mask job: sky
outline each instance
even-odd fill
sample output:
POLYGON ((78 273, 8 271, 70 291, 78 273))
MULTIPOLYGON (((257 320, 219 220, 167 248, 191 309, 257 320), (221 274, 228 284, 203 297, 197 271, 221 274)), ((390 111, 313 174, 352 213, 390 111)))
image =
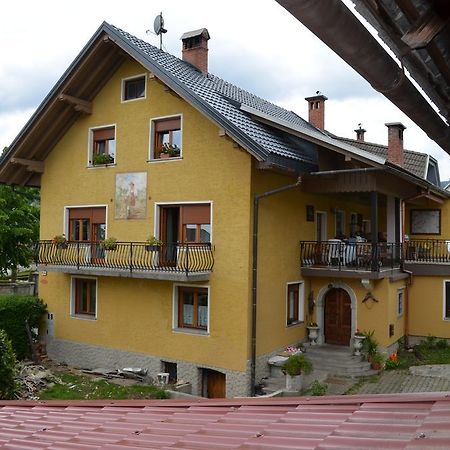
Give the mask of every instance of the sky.
POLYGON ((367 130, 366 141, 387 145, 387 130, 384 123, 401 121, 407 128, 404 134, 405 148, 431 154, 438 160, 442 180, 450 178, 450 157, 394 105, 377 92, 358 74, 274 0, 229 0, 222 2, 211 0, 155 0, 147 1, 135 0, 129 3, 115 0, 79 0, 75 3, 50 0, 24 0, 4 3, 0 17, 0 149, 11 143, 49 91, 104 20, 121 28, 155 45, 159 45, 159 38, 152 33, 154 17, 162 11, 168 32, 163 36, 164 50, 181 57, 181 36, 184 32, 204 27, 208 28, 211 38, 209 42, 209 71, 261 97, 295 112, 307 120, 307 102, 303 99, 319 91, 327 96, 325 123, 326 129, 338 135, 353 138, 359 123, 367 130))

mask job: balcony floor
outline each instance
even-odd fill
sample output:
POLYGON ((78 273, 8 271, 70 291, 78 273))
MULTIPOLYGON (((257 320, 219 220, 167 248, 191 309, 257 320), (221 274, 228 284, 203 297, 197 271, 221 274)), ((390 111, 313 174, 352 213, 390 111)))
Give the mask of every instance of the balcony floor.
POLYGON ((197 272, 187 274, 183 272, 175 272, 159 270, 141 270, 133 269, 132 271, 124 269, 117 269, 97 267, 80 267, 68 265, 49 265, 39 264, 37 267, 39 272, 57 272, 75 275, 98 276, 120 277, 129 278, 147 279, 173 281, 183 282, 202 281, 208 281, 212 272, 197 272))
POLYGON ((378 271, 363 270, 349 267, 338 267, 328 266, 316 267, 310 266, 308 267, 302 267, 301 270, 302 275, 306 277, 325 277, 363 279, 374 279, 393 278, 397 279, 408 276, 399 268, 382 268, 378 271))

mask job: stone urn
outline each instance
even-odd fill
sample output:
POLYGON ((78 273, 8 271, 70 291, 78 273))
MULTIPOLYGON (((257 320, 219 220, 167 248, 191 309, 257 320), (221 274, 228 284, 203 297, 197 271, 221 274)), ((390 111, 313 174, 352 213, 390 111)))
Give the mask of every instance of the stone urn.
POLYGON ((316 345, 317 345, 317 341, 319 334, 320 327, 316 326, 307 326, 308 333, 308 337, 311 346, 316 345))
POLYGON ((360 356, 361 354, 361 350, 363 346, 363 343, 366 338, 367 337, 363 335, 355 334, 353 340, 354 340, 353 344, 354 348, 354 355, 356 356, 360 356))
POLYGON ((293 376, 286 374, 286 390, 292 392, 298 392, 302 390, 302 384, 303 378, 302 374, 293 376))

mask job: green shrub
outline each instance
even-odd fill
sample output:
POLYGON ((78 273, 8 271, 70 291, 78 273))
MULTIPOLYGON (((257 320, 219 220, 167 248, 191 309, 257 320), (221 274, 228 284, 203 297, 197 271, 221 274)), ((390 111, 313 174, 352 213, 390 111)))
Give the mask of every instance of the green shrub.
POLYGON ((434 348, 436 345, 437 338, 435 336, 429 335, 428 335, 425 340, 420 343, 419 345, 423 347, 423 348, 430 349, 434 348))
POLYGON ((46 312, 46 306, 43 301, 34 296, 26 295, 11 295, 9 296, 0 296, 0 329, 4 329, 12 343, 14 351, 18 359, 22 359, 30 356, 31 350, 29 341, 26 330, 26 320, 31 328, 38 327, 42 317, 46 312))
POLYGON ((16 359, 11 342, 4 330, 0 329, 0 399, 10 399, 14 397, 15 389, 16 359))
POLYGON ((284 372, 291 376, 296 376, 302 374, 302 373, 307 374, 312 371, 312 363, 306 359, 304 355, 300 353, 289 356, 290 357, 283 363, 282 368, 284 372))
POLYGON ((318 380, 315 380, 312 384, 310 388, 311 394, 313 396, 323 396, 327 393, 328 387, 328 385, 320 383, 318 380))
POLYGON ((448 348, 448 343, 446 339, 438 339, 436 343, 436 348, 440 349, 444 349, 448 348))
POLYGON ((394 370, 399 368, 399 363, 400 362, 396 361, 390 359, 387 359, 385 363, 385 370, 394 370))
POLYGON ((370 356, 372 357, 378 350, 378 341, 375 339, 374 334, 374 330, 370 331, 368 331, 363 333, 365 337, 365 339, 363 342, 363 347, 362 351, 368 355, 366 356, 370 356))

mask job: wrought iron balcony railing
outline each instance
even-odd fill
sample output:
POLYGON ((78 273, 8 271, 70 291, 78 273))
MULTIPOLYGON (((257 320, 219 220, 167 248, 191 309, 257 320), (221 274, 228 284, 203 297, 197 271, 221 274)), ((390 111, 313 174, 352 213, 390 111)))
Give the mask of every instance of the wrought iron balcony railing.
POLYGON ((81 268, 103 269, 137 271, 154 271, 190 274, 191 273, 201 273, 213 271, 214 259, 211 243, 164 243, 160 245, 148 245, 144 242, 118 242, 108 248, 100 242, 93 242, 71 241, 62 244, 58 244, 50 240, 42 240, 37 243, 36 252, 36 262, 41 265, 56 266, 67 266, 81 268))
POLYGON ((405 261, 410 262, 437 263, 446 264, 450 264, 450 240, 414 239, 404 243, 405 253, 405 261))
POLYGON ((353 270, 378 271, 384 268, 399 268, 403 260, 402 253, 402 244, 396 243, 379 243, 375 244, 362 242, 345 242, 332 240, 320 242, 310 241, 302 241, 300 244, 300 258, 302 267, 320 268, 327 267, 340 270, 353 270))

